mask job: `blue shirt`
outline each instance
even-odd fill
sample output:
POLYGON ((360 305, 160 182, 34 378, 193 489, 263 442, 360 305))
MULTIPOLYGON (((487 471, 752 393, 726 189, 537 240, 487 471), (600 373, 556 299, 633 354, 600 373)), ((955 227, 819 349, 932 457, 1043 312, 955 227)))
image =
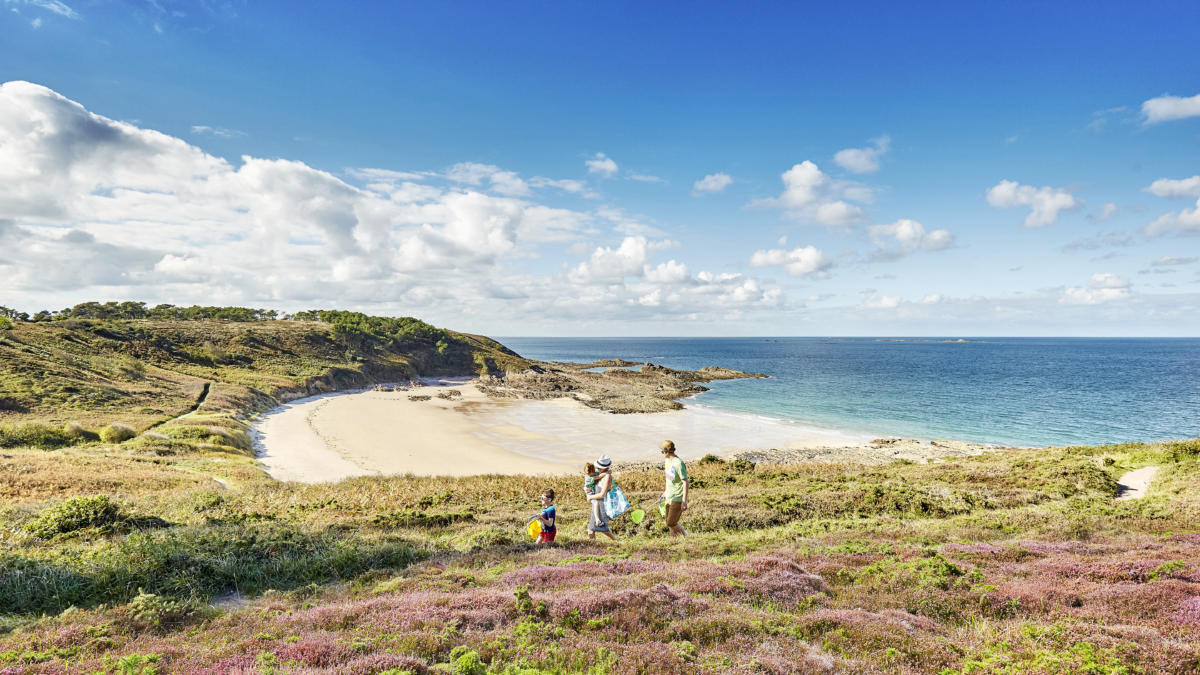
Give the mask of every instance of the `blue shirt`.
POLYGON ((543 532, 556 532, 555 518, 556 514, 556 509, 555 505, 552 505, 542 510, 541 515, 549 525, 543 526, 543 532))

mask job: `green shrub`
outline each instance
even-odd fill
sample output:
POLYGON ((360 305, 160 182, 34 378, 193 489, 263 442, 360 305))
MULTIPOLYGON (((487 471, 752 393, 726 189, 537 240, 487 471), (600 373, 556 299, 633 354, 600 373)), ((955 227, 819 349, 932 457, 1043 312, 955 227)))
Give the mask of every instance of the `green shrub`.
POLYGON ((91 442, 100 440, 100 434, 86 429, 79 422, 70 422, 63 426, 63 432, 76 443, 91 442))
POLYGON ((129 520, 119 505, 107 495, 97 495, 92 497, 80 496, 71 498, 47 510, 36 520, 26 526, 26 532, 44 539, 90 527, 111 529, 115 525, 129 520))
POLYGON ((5 331, 13 329, 14 325, 13 321, 7 317, 0 316, 0 330, 5 331))
POLYGON ((63 428, 34 423, 17 426, 0 427, 0 447, 33 447, 41 449, 54 449, 72 445, 76 440, 66 433, 63 428))
POLYGON ((182 620, 192 613, 192 609, 188 604, 146 592, 139 587, 138 594, 126 607, 126 611, 130 618, 143 626, 156 628, 166 624, 176 623, 182 620))
POLYGON ((383 514, 378 514, 372 518, 372 523, 381 527, 445 527, 455 523, 474 521, 474 514, 467 512, 435 513, 428 513, 418 510, 405 510, 383 514))
POLYGON ((103 428, 99 434, 101 440, 106 443, 121 443, 136 437, 137 433, 133 428, 127 425, 119 423, 113 423, 103 428))

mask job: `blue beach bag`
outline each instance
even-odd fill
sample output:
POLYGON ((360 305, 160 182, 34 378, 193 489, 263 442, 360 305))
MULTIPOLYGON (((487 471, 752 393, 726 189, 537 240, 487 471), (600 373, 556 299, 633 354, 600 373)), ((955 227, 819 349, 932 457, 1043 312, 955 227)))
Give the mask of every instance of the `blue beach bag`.
POLYGON ((610 489, 605 497, 604 504, 606 512, 610 519, 614 519, 628 511, 631 507, 630 503, 619 486, 613 485, 610 489))

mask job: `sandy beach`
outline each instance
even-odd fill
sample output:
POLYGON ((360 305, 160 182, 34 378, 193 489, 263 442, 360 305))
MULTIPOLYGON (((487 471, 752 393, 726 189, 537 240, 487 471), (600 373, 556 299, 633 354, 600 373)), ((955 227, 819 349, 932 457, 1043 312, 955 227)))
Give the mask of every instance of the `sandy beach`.
POLYGON ((367 475, 401 475, 558 474, 578 471, 583 463, 605 452, 620 466, 655 460, 657 443, 668 437, 676 442, 684 459, 694 459, 709 453, 768 461, 820 460, 874 462, 979 452, 981 447, 943 442, 893 441, 880 445, 868 437, 695 405, 671 412, 617 415, 590 408, 570 398, 543 400, 497 400, 486 397, 473 382, 447 382, 390 391, 377 390, 329 394, 293 401, 263 415, 253 431, 260 458, 270 475, 280 480, 322 482, 367 475))

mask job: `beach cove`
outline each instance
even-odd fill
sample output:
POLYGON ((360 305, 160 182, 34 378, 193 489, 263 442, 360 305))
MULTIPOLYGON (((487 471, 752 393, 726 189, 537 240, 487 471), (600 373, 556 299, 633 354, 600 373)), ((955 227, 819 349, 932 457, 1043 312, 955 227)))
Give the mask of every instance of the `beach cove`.
POLYGON ((560 474, 580 472, 583 463, 607 453, 620 465, 644 464, 657 458, 656 444, 667 437, 675 441, 683 458, 691 461, 708 454, 781 462, 810 460, 876 463, 899 459, 923 460, 938 456, 976 454, 984 448, 971 444, 871 438, 865 435, 689 404, 681 410, 634 414, 615 414, 590 407, 570 397, 535 400, 494 399, 481 391, 477 381, 429 381, 412 385, 324 394, 288 402, 262 415, 254 426, 255 446, 264 468, 275 479, 310 483, 335 481, 355 476, 400 475, 436 476, 560 474))

